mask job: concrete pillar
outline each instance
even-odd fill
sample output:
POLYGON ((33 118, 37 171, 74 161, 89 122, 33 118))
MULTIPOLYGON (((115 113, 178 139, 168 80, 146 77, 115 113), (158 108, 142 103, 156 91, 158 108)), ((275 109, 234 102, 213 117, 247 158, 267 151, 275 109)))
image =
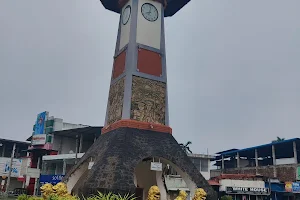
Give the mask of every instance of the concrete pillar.
POLYGON ((240 168, 240 156, 238 151, 237 154, 237 168, 240 168))
POLYGON ((78 135, 76 135, 76 146, 75 159, 75 164, 77 164, 78 152, 78 135))
POLYGON ((222 154, 222 169, 221 167, 222 171, 223 172, 225 167, 224 160, 224 156, 222 154))
POLYGON ((293 141, 293 147, 294 159, 296 165, 298 163, 297 156, 297 150, 296 141, 293 141))
POLYGON ((276 152, 275 154, 276 150, 274 145, 272 145, 272 152, 273 166, 273 173, 274 177, 277 177, 276 164, 276 152))
POLYGON ((256 174, 258 174, 258 151, 259 150, 255 149, 255 164, 256 170, 256 174))
MULTIPOLYGON (((37 194, 37 193, 39 186, 39 178, 35 178, 34 193, 33 195, 36 196, 37 194)), ((38 157, 37 168, 37 169, 41 169, 40 168, 41 157, 38 157)))
POLYGON ((94 142, 97 140, 96 133, 94 136, 94 142))
POLYGON ((4 157, 5 156, 5 152, 6 146, 4 143, 3 146, 2 155, 0 156, 4 157))
POLYGON ((10 165, 9 168, 9 172, 7 182, 5 193, 5 197, 6 196, 8 195, 8 191, 10 184, 12 170, 13 164, 13 160, 15 152, 16 147, 16 143, 14 143, 11 155, 10 165))
POLYGON ((82 133, 80 136, 79 152, 80 153, 82 153, 83 137, 82 133))
POLYGON ((19 147, 16 147, 15 158, 18 158, 19 157, 18 152, 19 154, 19 147))
POLYGON ((63 173, 61 174, 65 175, 66 173, 66 169, 67 165, 66 160, 63 160, 63 173))

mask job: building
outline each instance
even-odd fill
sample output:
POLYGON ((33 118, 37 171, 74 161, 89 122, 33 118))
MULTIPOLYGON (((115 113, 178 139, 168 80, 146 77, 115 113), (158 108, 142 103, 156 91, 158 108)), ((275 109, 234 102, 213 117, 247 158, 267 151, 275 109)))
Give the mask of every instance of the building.
MULTIPOLYGON (((66 142, 64 146, 59 146, 63 141, 57 142, 60 140, 56 138, 56 142, 54 144, 54 132, 59 131, 74 129, 86 128, 90 126, 87 125, 75 124, 64 122, 64 120, 60 118, 56 118, 53 116, 49 116, 49 111, 45 111, 38 114, 34 125, 33 126, 33 132, 31 136, 26 140, 31 142, 31 144, 27 151, 30 153, 30 168, 34 171, 33 169, 37 169, 34 174, 35 178, 27 179, 26 184, 29 194, 35 194, 38 189, 38 177, 36 177, 37 174, 42 167, 42 157, 45 155, 56 155, 60 152, 64 150, 70 148, 65 145, 70 145, 70 142, 66 142)), ((72 141, 72 151, 75 152, 74 146, 80 148, 84 146, 78 146, 82 139, 79 138, 81 133, 78 129, 77 140, 68 139, 68 141, 72 141)), ((59 138, 61 136, 56 136, 59 138)), ((79 149, 76 150, 79 151, 79 149)))
POLYGON ((13 158, 10 183, 8 188, 9 192, 17 188, 22 188, 24 185, 25 181, 22 176, 26 171, 27 164, 27 160, 26 156, 27 156, 26 150, 27 150, 30 144, 30 143, 0 138, 0 172, 0 180, 1 184, 0 187, 1 191, 5 191, 7 183, 9 171, 10 171, 10 165, 11 161, 12 153, 14 150, 13 158))
POLYGON ((240 174, 221 174, 221 175, 212 179, 214 181, 218 183, 219 185, 219 198, 226 195, 230 196, 235 200, 264 200, 269 199, 270 193, 270 191, 268 187, 266 187, 264 177, 256 175, 240 174))
POLYGON ((32 146, 38 146, 39 148, 43 145, 44 150, 45 149, 49 149, 52 143, 52 136, 53 138, 52 132, 64 130, 74 129, 79 128, 88 127, 88 125, 76 124, 65 122, 60 118, 56 118, 53 116, 49 116, 49 113, 50 112, 46 111, 39 114, 38 115, 35 123, 33 126, 33 131, 32 135, 26 140, 31 142, 32 146))
POLYGON ((100 135, 102 127, 85 127, 83 128, 71 129, 52 132, 53 137, 52 150, 54 152, 50 155, 44 155, 42 158, 42 167, 40 179, 41 184, 50 183, 54 184, 60 181, 63 176, 74 166, 78 159, 80 159, 100 135))
POLYGON ((238 174, 257 175, 266 177, 266 181, 265 183, 270 189, 271 195, 273 199, 295 199, 300 191, 300 174, 299 157, 298 153, 300 149, 300 138, 294 138, 286 140, 271 143, 242 149, 232 149, 220 152, 218 152, 215 161, 216 170, 211 170, 211 177, 217 177, 223 174, 238 174))
MULTIPOLYGON (((178 190, 183 190, 187 192, 188 196, 189 195, 187 199, 190 199, 189 190, 186 183, 185 182, 180 175, 178 175, 176 171, 174 169, 168 168, 170 169, 165 169, 164 174, 164 181, 166 189, 168 193, 168 199, 175 199, 178 194, 178 190)), ((189 158, 191 159, 195 166, 207 181, 208 180, 210 179, 210 174, 211 160, 215 158, 215 156, 206 154, 188 154, 189 158)))
POLYGON ((210 177, 211 164, 211 160, 215 159, 215 156, 206 154, 188 154, 188 155, 196 167, 206 180, 209 180, 211 176, 210 177))

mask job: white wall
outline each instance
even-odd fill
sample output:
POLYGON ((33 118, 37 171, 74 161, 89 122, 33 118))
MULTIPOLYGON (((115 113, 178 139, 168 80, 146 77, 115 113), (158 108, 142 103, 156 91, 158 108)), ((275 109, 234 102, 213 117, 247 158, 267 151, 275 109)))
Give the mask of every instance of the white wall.
POLYGON ((276 159, 276 165, 292 164, 295 164, 295 158, 294 157, 292 158, 288 158, 276 159))
POLYGON ((208 180, 210 179, 210 170, 207 172, 200 172, 205 179, 208 180))
POLYGON ((151 0, 139 0, 138 7, 137 31, 137 37, 136 42, 142 44, 158 49, 160 49, 161 37, 161 20, 162 16, 161 9, 162 4, 151 0), (158 18, 156 21, 152 22, 149 21, 144 18, 141 12, 141 8, 144 3, 150 3, 154 5, 157 8, 158 12, 158 18))
MULTIPOLYGON (((130 15, 129 22, 128 20, 127 24, 123 25, 122 22, 122 18, 120 19, 121 21, 120 40, 120 43, 119 50, 121 49, 129 43, 130 29, 131 22, 132 16, 131 17, 130 15)), ((130 0, 122 9, 122 14, 127 5, 130 5, 131 7, 131 12, 132 10, 132 0, 130 0)), ((131 14, 132 15, 132 11, 131 14)))
POLYGON ((139 187, 144 189, 144 200, 146 196, 147 198, 147 193, 151 186, 153 185, 157 185, 156 178, 156 172, 150 170, 150 163, 148 162, 141 162, 136 166, 135 173, 136 178, 137 182, 137 184, 139 187))
POLYGON ((220 191, 226 191, 226 187, 246 187, 261 188, 265 188, 265 182, 263 181, 258 181, 260 180, 255 181, 247 180, 235 180, 227 179, 223 179, 219 181, 220 185, 220 191))
POLYGON ((62 130, 67 130, 71 129, 82 128, 87 127, 87 125, 78 124, 66 123, 64 121, 62 130))

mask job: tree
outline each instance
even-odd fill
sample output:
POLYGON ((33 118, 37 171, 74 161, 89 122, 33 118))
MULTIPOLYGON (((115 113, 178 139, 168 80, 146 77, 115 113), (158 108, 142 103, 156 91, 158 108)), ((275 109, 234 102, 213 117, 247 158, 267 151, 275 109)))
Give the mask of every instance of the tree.
POLYGON ((285 138, 281 138, 277 136, 277 139, 272 141, 272 143, 283 141, 285 140, 285 138))
POLYGON ((185 145, 182 143, 179 144, 183 150, 186 154, 191 153, 193 152, 190 150, 189 145, 193 144, 192 143, 191 141, 188 141, 185 145))

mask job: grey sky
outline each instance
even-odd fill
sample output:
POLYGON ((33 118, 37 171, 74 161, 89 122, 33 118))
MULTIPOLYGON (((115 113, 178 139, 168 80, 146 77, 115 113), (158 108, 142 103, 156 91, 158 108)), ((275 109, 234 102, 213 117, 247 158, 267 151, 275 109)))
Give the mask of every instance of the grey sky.
MULTIPOLYGON (((269 142, 277 136, 288 138, 300 137, 300 78, 300 25, 299 0, 253 0, 249 1, 229 0, 192 0, 187 6, 173 17, 166 19, 166 38, 170 121, 175 137, 179 142, 192 141, 192 150, 199 153, 206 152, 207 147, 210 153, 229 148, 242 148, 269 142)), ((105 10, 99 0, 28 0, 24 1, 10 0, 0 0, 0 9, 0 137, 23 140, 30 136, 37 113, 46 110, 52 115, 62 118, 68 122, 96 125, 103 125, 107 100, 118 22, 118 15, 105 10)))

